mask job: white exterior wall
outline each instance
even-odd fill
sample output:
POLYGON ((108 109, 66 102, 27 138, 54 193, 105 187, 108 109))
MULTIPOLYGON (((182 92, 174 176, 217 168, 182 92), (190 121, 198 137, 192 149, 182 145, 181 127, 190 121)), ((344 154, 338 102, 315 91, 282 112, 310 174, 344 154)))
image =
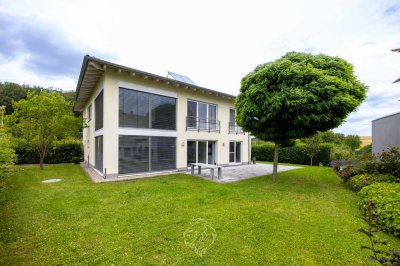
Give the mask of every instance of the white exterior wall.
POLYGON ((94 149, 95 141, 94 143, 95 132, 94 128, 95 118, 94 120, 95 114, 95 110, 94 101, 103 88, 104 77, 103 76, 97 85, 97 86, 94 92, 90 97, 88 102, 85 105, 83 113, 83 116, 86 122, 87 127, 83 127, 83 137, 84 155, 84 159, 87 164, 88 161, 88 157, 90 165, 94 166, 95 164, 95 153, 94 149), (88 119, 88 109, 89 105, 92 105, 91 114, 91 119, 90 121, 86 120, 88 119))
MULTIPOLYGON (((92 103, 92 119, 88 129, 84 129, 83 139, 85 143, 89 138, 89 149, 85 144, 85 161, 88 153, 91 159, 90 163, 94 166, 94 116, 95 112, 94 107, 94 95, 97 95, 104 87, 104 109, 103 148, 103 167, 107 169, 107 176, 112 175, 117 175, 118 171, 118 156, 119 132, 127 129, 119 129, 119 86, 120 82, 124 82, 129 83, 132 87, 137 86, 144 90, 148 89, 151 92, 159 90, 176 95, 177 102, 176 132, 168 132, 166 133, 176 135, 176 168, 182 169, 187 167, 187 140, 201 140, 216 141, 216 162, 220 165, 225 165, 229 164, 229 141, 240 141, 242 150, 241 159, 242 163, 248 163, 250 159, 249 154, 250 151, 248 134, 229 134, 229 109, 234 107, 234 100, 224 98, 193 90, 189 88, 178 87, 161 82, 157 82, 153 80, 147 80, 116 71, 108 68, 105 74, 96 89, 96 91, 85 106, 84 113, 85 117, 87 108, 92 103), (187 103, 188 100, 200 101, 217 105, 217 120, 220 120, 220 132, 192 131, 186 131, 187 103)), ((148 129, 142 129, 148 131, 153 131, 156 135, 163 131, 148 129)))

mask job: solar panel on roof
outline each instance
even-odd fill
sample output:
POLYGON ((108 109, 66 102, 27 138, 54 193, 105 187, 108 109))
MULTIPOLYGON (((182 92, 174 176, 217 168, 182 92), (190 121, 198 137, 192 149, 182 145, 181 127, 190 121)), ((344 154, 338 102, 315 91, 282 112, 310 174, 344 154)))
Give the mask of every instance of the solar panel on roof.
POLYGON ((189 77, 182 75, 172 72, 169 71, 168 74, 169 75, 175 80, 183 82, 190 84, 196 85, 189 77))

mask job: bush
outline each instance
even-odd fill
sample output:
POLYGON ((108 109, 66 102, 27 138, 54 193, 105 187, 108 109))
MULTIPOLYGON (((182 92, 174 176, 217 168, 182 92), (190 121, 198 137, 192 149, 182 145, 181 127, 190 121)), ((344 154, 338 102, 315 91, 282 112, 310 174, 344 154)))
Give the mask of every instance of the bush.
POLYGON ((361 209, 367 209, 369 204, 373 204, 376 208, 374 211, 374 215, 376 215, 377 219, 377 224, 385 231, 393 234, 396 236, 400 236, 400 183, 392 183, 378 182, 365 187, 360 190, 359 195, 361 199, 360 204, 361 209))
POLYGON ((330 166, 332 167, 334 171, 344 182, 348 182, 352 176, 356 175, 356 173, 354 170, 354 166, 352 162, 348 160, 340 159, 342 160, 334 160, 330 162, 330 166))
POLYGON ((332 146, 331 153, 330 155, 332 160, 338 160, 349 159, 351 156, 351 152, 350 148, 344 145, 340 145, 336 144, 332 146))
POLYGON ((80 158, 75 156, 75 157, 72 158, 72 162, 75 164, 79 164, 81 161, 81 159, 80 158))
MULTIPOLYGON (((310 159, 308 155, 304 153, 304 144, 298 144, 291 147, 282 147, 279 152, 279 162, 286 163, 310 165, 310 159)), ((269 144, 252 145, 252 157, 256 157, 257 160, 264 161, 273 161, 274 145, 267 143, 269 144)), ((317 154, 313 160, 315 165, 322 164, 327 166, 330 161, 330 156, 332 145, 330 144, 321 144, 321 150, 317 154)))
MULTIPOLYGON (((66 140, 58 141, 50 151, 46 158, 45 157, 44 163, 50 163, 48 164, 57 163, 69 163, 73 162, 73 157, 77 157, 80 160, 83 156, 83 149, 81 141, 68 139, 70 140, 66 140)), ((39 163, 39 156, 38 151, 30 149, 28 146, 21 143, 15 143, 15 149, 17 156, 17 164, 35 164, 39 163)))
POLYGON ((368 144, 370 145, 367 145, 361 148, 357 151, 357 155, 361 155, 361 156, 365 154, 366 155, 367 155, 371 156, 372 154, 372 144, 368 144))
POLYGON ((393 174, 400 182, 400 149, 392 146, 388 150, 384 151, 374 158, 374 162, 373 163, 371 162, 369 166, 371 169, 368 170, 373 171, 380 173, 384 173, 393 174))
POLYGON ((0 179, 10 172, 13 166, 16 159, 15 151, 12 149, 10 137, 4 130, 0 128, 0 179))
POLYGON ((395 182, 396 178, 392 175, 386 174, 362 174, 351 177, 350 181, 350 185, 355 191, 359 191, 360 190, 364 187, 372 184, 378 182, 395 182))

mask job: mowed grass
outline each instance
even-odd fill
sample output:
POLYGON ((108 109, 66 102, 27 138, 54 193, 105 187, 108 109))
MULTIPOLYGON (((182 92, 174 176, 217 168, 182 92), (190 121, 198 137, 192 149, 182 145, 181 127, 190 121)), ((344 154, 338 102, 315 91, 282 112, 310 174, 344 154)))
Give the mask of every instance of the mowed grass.
POLYGON ((97 264, 114 265, 134 264, 139 265, 372 265, 368 260, 369 253, 359 249, 360 245, 368 245, 368 239, 356 230, 367 225, 359 218, 360 213, 356 206, 357 195, 343 186, 330 168, 310 167, 280 173, 277 183, 272 183, 271 176, 264 176, 229 184, 217 184, 184 174, 178 174, 130 181, 94 184, 78 165, 49 165, 41 172, 38 166, 20 167, 17 173, 6 181, 8 188, 0 193, 0 265, 26 264, 31 265, 93 265, 97 264), (217 237, 202 257, 184 242, 184 234, 193 220, 200 218, 214 228, 217 237), (63 178, 62 182, 44 184, 40 181, 52 178, 63 178))

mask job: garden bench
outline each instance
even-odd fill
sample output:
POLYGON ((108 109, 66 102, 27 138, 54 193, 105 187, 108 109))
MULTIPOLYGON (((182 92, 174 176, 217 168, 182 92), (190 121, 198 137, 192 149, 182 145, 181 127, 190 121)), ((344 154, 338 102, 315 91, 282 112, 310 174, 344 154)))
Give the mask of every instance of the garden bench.
POLYGON ((222 166, 214 165, 210 164, 198 163, 192 163, 191 166, 191 175, 194 175, 194 167, 197 166, 198 168, 198 175, 200 175, 202 169, 210 169, 212 181, 214 178, 214 169, 218 169, 218 179, 220 179, 222 175, 222 166))

